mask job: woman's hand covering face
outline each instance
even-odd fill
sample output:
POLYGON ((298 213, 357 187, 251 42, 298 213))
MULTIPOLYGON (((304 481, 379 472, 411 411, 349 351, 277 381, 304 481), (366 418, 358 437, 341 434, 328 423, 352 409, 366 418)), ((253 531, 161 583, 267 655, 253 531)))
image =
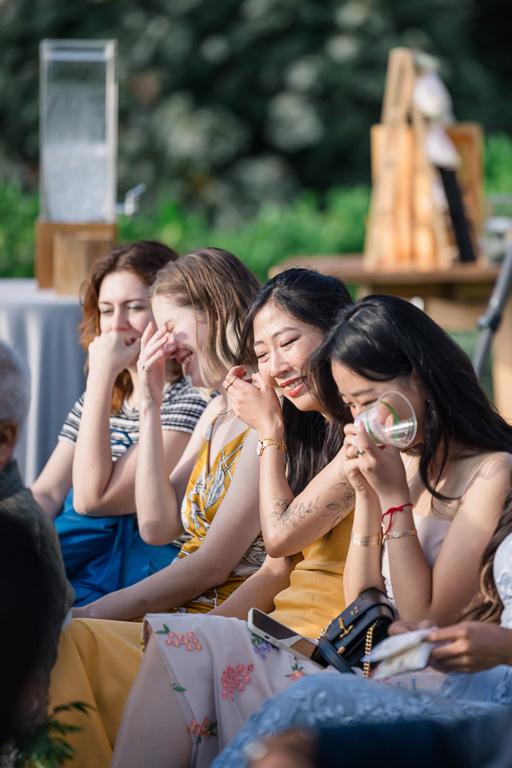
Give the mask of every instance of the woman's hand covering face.
POLYGON ((127 341, 126 335, 119 331, 113 329, 102 333, 94 338, 89 345, 88 350, 89 370, 100 370, 106 373, 109 371, 114 378, 122 371, 132 364, 138 357, 140 349, 140 339, 136 339, 132 341, 127 341))
POLYGON ((162 392, 165 382, 165 365, 166 357, 165 350, 168 334, 165 326, 154 332, 154 324, 150 323, 145 330, 141 339, 141 350, 137 365, 140 384, 140 396, 141 404, 145 401, 162 405, 162 392))

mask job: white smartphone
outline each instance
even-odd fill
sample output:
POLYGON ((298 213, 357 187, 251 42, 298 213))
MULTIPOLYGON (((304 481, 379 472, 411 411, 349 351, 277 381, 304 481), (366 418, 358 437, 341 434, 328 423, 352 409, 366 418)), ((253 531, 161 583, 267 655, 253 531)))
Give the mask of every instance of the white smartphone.
POLYGON ((248 615, 248 627, 254 634, 275 646, 289 652, 295 657, 313 661, 324 668, 327 664, 317 652, 317 646, 315 642, 295 632, 290 628, 283 624, 275 620, 263 612, 256 608, 251 608, 248 615))

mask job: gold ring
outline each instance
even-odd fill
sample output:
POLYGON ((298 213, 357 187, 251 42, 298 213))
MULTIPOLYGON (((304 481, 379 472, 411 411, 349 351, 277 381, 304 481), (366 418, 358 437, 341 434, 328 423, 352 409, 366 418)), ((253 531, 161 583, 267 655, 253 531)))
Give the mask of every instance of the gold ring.
POLYGON ((362 451, 358 450, 356 452, 356 456, 360 456, 364 455, 365 451, 363 449, 362 451))
POLYGON ((236 377, 232 379, 232 380, 225 388, 226 391, 233 385, 236 380, 236 377))

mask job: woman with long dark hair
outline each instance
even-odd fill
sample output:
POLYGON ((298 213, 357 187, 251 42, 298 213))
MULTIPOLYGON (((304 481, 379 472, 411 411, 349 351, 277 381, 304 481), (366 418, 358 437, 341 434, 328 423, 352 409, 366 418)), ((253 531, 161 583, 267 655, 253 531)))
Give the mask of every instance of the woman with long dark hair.
POLYGON ((316 390, 332 417, 342 423, 349 411, 353 419, 377 401, 381 394, 394 389, 407 397, 414 408, 418 428, 413 444, 401 451, 390 445, 379 445, 366 430, 346 423, 343 456, 344 470, 355 491, 354 519, 344 576, 345 601, 352 601, 365 589, 376 586, 394 600, 399 617, 408 623, 426 620, 438 626, 425 640, 441 644, 432 651, 433 662, 442 669, 478 672, 474 675, 442 675, 429 669, 377 683, 345 675, 319 673, 310 662, 301 662, 304 673, 311 677, 269 701, 214 764, 220 768, 246 766, 242 748, 251 741, 287 727, 366 722, 391 722, 399 718, 437 717, 445 720, 482 715, 493 703, 512 704, 511 608, 512 538, 510 521, 512 456, 512 429, 495 410, 479 385, 470 361, 441 328, 411 303, 389 296, 369 296, 342 310, 336 323, 314 356, 312 377, 316 390), (501 625, 466 621, 473 618, 499 620, 501 625), (476 604, 465 611, 477 594, 476 604))
MULTIPOLYGON (((319 499, 330 492, 338 506, 347 493, 344 483, 347 475, 357 496, 351 541, 343 579, 347 603, 368 587, 392 588, 399 613, 407 620, 430 618, 442 626, 453 622, 477 591, 480 557, 496 526, 509 489, 512 464, 512 429, 491 408, 465 355, 433 321, 411 304, 391 297, 370 297, 342 310, 341 317, 313 354, 324 371, 313 388, 304 359, 300 366, 288 356, 302 339, 301 322, 271 302, 254 317, 254 346, 259 362, 259 400, 251 412, 262 446, 261 484, 273 484, 266 504, 262 496, 260 512, 264 536, 277 531, 277 541, 296 536, 302 525, 314 527, 331 512, 319 499), (280 394, 304 403, 316 401, 318 409, 333 417, 356 416, 384 392, 395 388, 411 400, 418 423, 417 435, 407 452, 374 443, 370 436, 347 423, 345 442, 338 461, 334 460, 293 500, 283 487, 283 431, 266 389, 272 379, 280 394), (439 423, 457 407, 464 408, 463 391, 471 408, 484 411, 475 415, 475 423, 483 429, 481 438, 467 425, 472 415, 454 417, 454 425, 439 423)), ((248 632, 243 622, 212 617, 203 623, 187 620, 180 631, 191 631, 202 649, 193 659, 172 643, 174 627, 164 626, 163 617, 146 618, 154 632, 141 672, 130 695, 113 763, 136 764, 135 740, 141 738, 141 749, 148 749, 151 740, 154 765, 164 765, 172 745, 176 765, 209 765, 218 750, 229 741, 262 699, 295 685, 277 701, 303 713, 306 721, 333 711, 330 702, 323 708, 322 682, 335 676, 328 670, 318 675, 318 665, 269 646, 261 659, 261 643, 248 632), (308 675, 315 676, 315 695, 303 696, 294 682, 308 675), (161 696, 166 667, 172 686, 161 696), (174 726, 163 730, 162 719, 174 726)), ((243 370, 234 370, 225 379, 234 400, 246 397, 250 405, 256 398, 251 386, 239 378, 243 370)), ((306 617, 323 594, 310 588, 294 599, 306 617)), ((371 685, 365 697, 351 699, 351 712, 368 712, 374 702, 371 685)), ((287 709, 275 706, 276 719, 286 721, 287 709)), ((228 749, 224 760, 240 759, 240 754, 228 749)), ((281 614, 279 618, 295 630, 296 625, 281 614)))
MULTIPOLYGON (((382 448, 364 432, 348 424, 344 450, 346 472, 356 492, 354 531, 349 550, 344 586, 346 600, 351 601, 367 587, 376 586, 393 594, 399 615, 406 620, 430 619, 441 626, 452 622, 478 591, 480 557, 498 521, 510 484, 512 464, 512 428, 494 409, 479 384, 469 359, 441 328, 410 302, 390 296, 366 297, 342 315, 319 353, 320 359, 329 360, 337 393, 324 393, 331 413, 341 419, 348 409, 354 418, 386 390, 397 390, 407 396, 415 410, 418 428, 414 444, 402 452, 390 446, 382 448)), ((327 378, 316 378, 321 392, 327 378)))
MULTIPOLYGON (((247 315, 241 342, 241 348, 254 349, 253 365, 264 370, 269 360, 262 347, 260 339, 255 346, 254 321, 258 313, 275 306, 282 312, 317 330, 318 340, 322 340, 331 328, 333 320, 343 304, 351 304, 350 294, 341 282, 311 270, 299 268, 290 268, 276 275, 261 288, 247 315)), ((306 387, 295 393, 287 383, 286 390, 275 389, 281 396, 281 413, 277 409, 277 401, 272 392, 267 391, 269 401, 275 410, 275 419, 281 422, 285 444, 289 445, 288 451, 283 453, 287 481, 294 495, 304 489, 320 470, 330 462, 339 450, 339 427, 327 419, 317 410, 312 408, 312 400, 306 387)), ((290 348, 296 341, 292 338, 285 338, 280 349, 290 348)), ((256 373, 253 377, 261 389, 265 387, 256 373)), ((243 392, 255 394, 244 386, 241 395, 243 400, 243 392)), ((233 396, 239 386, 235 379, 233 396)), ((234 408, 237 409, 237 399, 234 398, 234 408)))

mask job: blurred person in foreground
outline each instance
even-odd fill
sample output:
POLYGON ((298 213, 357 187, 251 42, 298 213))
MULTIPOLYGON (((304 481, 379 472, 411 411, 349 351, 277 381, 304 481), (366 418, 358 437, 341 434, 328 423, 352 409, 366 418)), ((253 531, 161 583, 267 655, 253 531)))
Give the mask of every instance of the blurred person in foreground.
POLYGON ((0 746, 7 738, 14 738, 44 717, 50 673, 55 661, 60 632, 73 600, 73 591, 66 578, 57 535, 53 524, 35 501, 29 489, 24 487, 13 453, 16 442, 26 418, 30 402, 30 374, 27 366, 5 342, 0 341, 0 629, 0 652, 5 665, 2 676, 0 707, 0 746))
POLYGON ((250 768, 323 768, 330 765, 337 765, 342 758, 344 768, 358 768, 362 766, 375 764, 382 768, 409 768, 413 763, 416 768, 450 768, 460 764, 467 768, 510 768, 510 744, 504 736, 508 733, 512 722, 512 715, 508 709, 498 711, 487 713, 480 720, 464 719, 456 723, 437 722, 429 718, 383 723, 358 723, 333 726, 324 726, 317 729, 291 729, 283 732, 265 742, 254 744, 248 754, 250 768))

